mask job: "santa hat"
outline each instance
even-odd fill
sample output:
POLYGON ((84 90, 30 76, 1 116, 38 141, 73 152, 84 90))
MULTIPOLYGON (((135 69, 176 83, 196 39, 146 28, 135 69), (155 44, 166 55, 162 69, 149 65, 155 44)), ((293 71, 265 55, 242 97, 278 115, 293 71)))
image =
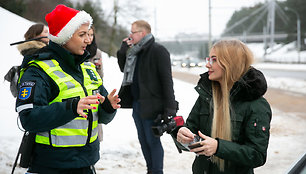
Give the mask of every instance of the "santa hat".
POLYGON ((84 11, 79 11, 61 4, 56 6, 56 8, 45 16, 45 20, 47 21, 49 29, 49 33, 48 38, 52 41, 60 45, 64 44, 71 38, 74 33, 82 24, 89 23, 89 28, 91 27, 92 23, 92 18, 89 14, 84 11))

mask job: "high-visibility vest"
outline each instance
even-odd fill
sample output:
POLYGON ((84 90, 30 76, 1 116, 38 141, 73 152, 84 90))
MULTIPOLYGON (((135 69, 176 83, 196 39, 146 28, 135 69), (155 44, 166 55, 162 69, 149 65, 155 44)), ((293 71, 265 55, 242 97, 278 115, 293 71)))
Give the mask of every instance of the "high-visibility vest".
MULTIPOLYGON (((102 85, 102 80, 98 74, 93 63, 87 62, 81 63, 81 67, 83 74, 84 80, 84 86, 77 81, 70 75, 63 71, 59 64, 56 60, 52 59, 50 60, 44 60, 40 61, 34 60, 29 62, 29 66, 37 66, 43 69, 53 80, 57 85, 59 89, 59 93, 57 97, 49 103, 49 105, 56 102, 61 102, 67 99, 78 97, 83 98, 89 95, 94 95, 99 92, 98 88, 102 85)), ((98 104, 91 104, 97 109, 87 110, 89 116, 91 111, 93 117, 87 119, 80 116, 65 124, 49 131, 45 132, 38 132, 35 139, 36 143, 51 145, 54 147, 80 147, 86 145, 87 142, 92 143, 97 139, 98 133, 98 104)), ((24 70, 22 70, 22 75, 23 74, 24 70)))

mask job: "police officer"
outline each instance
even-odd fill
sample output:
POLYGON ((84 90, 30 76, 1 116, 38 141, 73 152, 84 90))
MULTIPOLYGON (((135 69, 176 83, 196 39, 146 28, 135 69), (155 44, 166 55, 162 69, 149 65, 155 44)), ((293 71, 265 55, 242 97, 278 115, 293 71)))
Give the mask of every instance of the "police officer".
POLYGON ((34 151, 33 149, 32 160, 28 172, 33 173, 39 173, 66 174, 70 173, 83 174, 95 173, 94 165, 99 159, 99 142, 97 139, 98 133, 97 125, 102 122, 106 124, 112 120, 119 105, 120 100, 116 94, 115 88, 109 95, 103 86, 102 81, 95 68, 94 64, 85 61, 89 54, 85 49, 89 42, 88 35, 88 30, 92 23, 92 19, 90 15, 84 11, 79 11, 59 4, 53 11, 47 14, 45 18, 49 27, 49 36, 50 41, 48 46, 40 50, 38 54, 25 57, 21 66, 21 73, 18 85, 19 92, 16 104, 16 109, 19 114, 22 125, 29 132, 36 133, 34 151))

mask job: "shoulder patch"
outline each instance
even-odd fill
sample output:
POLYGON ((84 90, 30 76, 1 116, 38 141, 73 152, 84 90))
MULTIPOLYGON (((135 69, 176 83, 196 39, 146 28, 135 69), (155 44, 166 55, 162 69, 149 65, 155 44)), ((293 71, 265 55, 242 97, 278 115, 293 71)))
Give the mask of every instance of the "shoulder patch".
POLYGON ((22 82, 20 85, 18 98, 21 100, 26 100, 30 98, 32 93, 34 93, 31 91, 33 91, 35 86, 35 82, 31 81, 25 81, 27 82, 22 82))
POLYGON ((97 77, 93 71, 94 70, 88 69, 86 69, 87 74, 89 75, 91 80, 96 81, 98 81, 97 77))

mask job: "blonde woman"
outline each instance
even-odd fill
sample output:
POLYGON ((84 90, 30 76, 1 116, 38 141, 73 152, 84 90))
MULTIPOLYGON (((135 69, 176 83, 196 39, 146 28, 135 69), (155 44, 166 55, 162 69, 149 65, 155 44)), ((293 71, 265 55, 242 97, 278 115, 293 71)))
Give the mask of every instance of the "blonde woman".
POLYGON ((264 165, 266 160, 269 137, 270 122, 272 113, 269 104, 263 96, 267 90, 267 86, 265 78, 263 74, 251 66, 253 59, 252 53, 248 47, 239 40, 232 39, 230 40, 222 40, 214 44, 211 50, 208 58, 206 58, 208 71, 202 75, 195 89, 200 94, 186 121, 186 125, 178 130, 177 137, 177 141, 183 144, 191 143, 196 135, 200 136, 202 140, 197 147, 189 150, 198 154, 195 159, 193 165, 192 170, 194 174, 212 173, 215 174, 221 173, 246 174, 252 174, 254 168, 264 165))

